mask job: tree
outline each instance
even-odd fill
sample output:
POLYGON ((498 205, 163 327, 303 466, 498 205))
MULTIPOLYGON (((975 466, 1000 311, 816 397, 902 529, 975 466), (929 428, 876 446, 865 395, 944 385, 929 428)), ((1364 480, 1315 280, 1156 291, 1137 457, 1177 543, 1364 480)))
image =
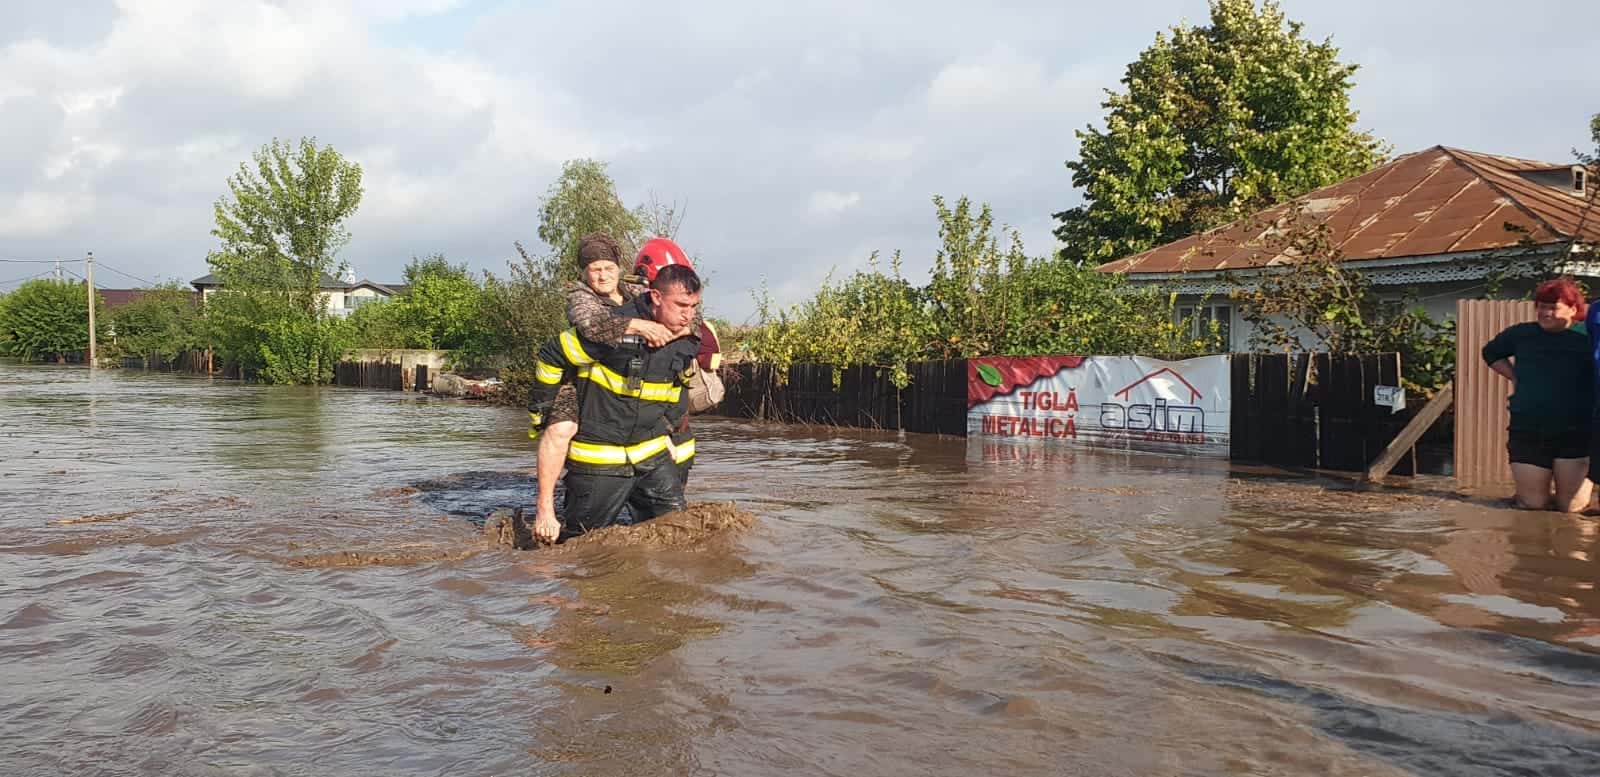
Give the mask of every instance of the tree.
POLYGON ((347 329, 350 342, 353 348, 396 349, 431 347, 425 332, 419 332, 410 319, 409 311, 403 299, 373 302, 358 307, 347 316, 344 323, 347 329))
POLYGON ((319 291, 323 277, 336 274, 336 254, 351 238, 343 223, 356 211, 362 196, 362 169, 330 147, 319 147, 314 138, 302 138, 297 146, 275 139, 253 154, 254 170, 246 163, 227 181, 232 197, 219 199, 215 206, 216 229, 212 233, 222 241, 222 246, 207 259, 227 287, 260 286, 287 293, 294 303, 313 313, 321 308, 319 291))
POLYGON ((109 316, 114 334, 109 350, 117 355, 174 360, 180 352, 204 347, 203 319, 193 291, 176 280, 150 290, 141 297, 114 310, 109 316))
MULTIPOLYGON (((541 203, 538 231, 539 238, 549 246, 559 260, 575 262, 577 241, 584 235, 596 231, 605 231, 618 240, 627 255, 625 261, 632 258, 631 253, 637 246, 643 231, 642 217, 648 214, 644 209, 630 211, 620 200, 604 163, 589 158, 565 162, 561 174, 549 188, 541 203)), ((664 223, 672 224, 672 213, 669 209, 664 215, 664 223)))
POLYGON ((334 366, 350 345, 348 327, 324 311, 308 314, 285 294, 225 290, 210 297, 205 306, 206 330, 217 353, 227 365, 240 371, 242 377, 254 377, 268 383, 283 384, 322 384, 332 381, 334 366))
POLYGON ((362 168, 311 138, 302 138, 296 146, 275 139, 253 154, 253 168, 246 163, 227 181, 231 196, 217 200, 214 211, 220 247, 207 260, 222 282, 223 290, 207 304, 219 352, 229 361, 271 382, 324 383, 331 380, 333 365, 342 351, 339 325, 325 308, 321 294, 322 278, 338 274, 337 253, 351 238, 343 223, 357 210, 362 194, 362 168))
POLYGON ((536 352, 546 341, 560 333, 567 325, 565 310, 565 284, 573 274, 572 266, 555 255, 533 256, 518 242, 514 245, 520 257, 519 262, 508 262, 508 273, 504 279, 486 271, 480 310, 480 325, 487 351, 504 356, 505 368, 499 371, 504 384, 501 399, 509 404, 519 404, 525 401, 533 379, 536 352))
MULTIPOLYGON (((30 280, 0 300, 0 348, 11 355, 27 360, 49 359, 63 364, 67 357, 87 351, 89 342, 87 295, 81 283, 48 279, 30 280)), ((97 337, 104 338, 103 302, 97 293, 95 300, 97 307, 97 337)))
POLYGON ((1588 152, 1573 150, 1582 164, 1593 169, 1600 167, 1600 113, 1596 113, 1591 117, 1590 125, 1591 139, 1595 146, 1592 152, 1588 152))
POLYGON ((657 236, 675 239, 685 217, 686 206, 680 206, 677 201, 663 202, 652 190, 647 200, 635 208, 634 214, 640 226, 641 236, 657 236))
MULTIPOLYGON (((1264 270, 1252 283, 1239 278, 1229 279, 1231 297, 1253 329, 1252 348, 1282 351, 1325 351, 1335 353, 1374 353, 1397 352, 1401 355, 1402 382, 1408 389, 1427 395, 1452 378, 1455 364, 1455 332, 1453 319, 1433 320, 1415 299, 1386 300, 1378 296, 1367 276, 1349 264, 1331 239, 1328 224, 1306 216, 1302 208, 1295 207, 1275 223, 1267 244, 1273 253, 1296 258, 1291 269, 1264 270)), ((1518 261, 1516 255, 1507 255, 1506 263, 1518 261)))
POLYGON ((756 358, 784 369, 797 361, 834 365, 836 383, 841 379, 844 366, 865 365, 889 368, 896 386, 909 385, 908 362, 927 357, 933 332, 924 292, 903 278, 899 253, 895 254, 885 274, 875 252, 868 260, 868 269, 856 272, 842 282, 827 278, 812 299, 785 311, 776 308, 764 288, 756 299, 759 324, 747 333, 748 348, 756 358))
POLYGON ((1105 130, 1090 127, 1078 132, 1080 158, 1066 163, 1086 201, 1080 206, 1054 214, 1064 261, 1096 264, 1114 260, 1188 235, 1366 171, 1382 160, 1387 150, 1369 133, 1357 130, 1348 97, 1357 66, 1340 63, 1331 40, 1315 43, 1302 38, 1302 24, 1287 20, 1274 0, 1211 0, 1209 27, 1178 26, 1163 34, 1126 69, 1124 93, 1107 92, 1105 130))
POLYGON ((994 308, 994 294, 1001 289, 1001 277, 1005 271, 1018 269, 1026 259, 1018 232, 1002 225, 1000 231, 1008 237, 1008 250, 1002 250, 999 237, 995 235, 991 208, 985 203, 974 217, 968 197, 959 198, 954 209, 948 208, 942 196, 933 198, 939 223, 940 248, 935 257, 928 292, 935 337, 933 344, 939 358, 992 354, 1007 322, 994 308))
POLYGON ((407 266, 404 277, 410 291, 399 302, 407 312, 407 318, 426 341, 414 347, 457 349, 481 346, 482 336, 480 312, 483 291, 465 264, 453 265, 442 255, 437 254, 420 260, 414 259, 407 266))
POLYGON ((810 300, 781 311, 764 291, 756 296, 759 323, 744 334, 743 343, 752 357, 781 369, 802 362, 832 365, 837 381, 844 366, 869 365, 890 368, 896 386, 908 385, 910 361, 995 355, 1082 354, 1198 354, 1209 350, 1214 339, 1188 337, 1189 322, 1175 320, 1173 298, 1148 289, 1131 289, 1122 277, 1044 257, 1028 258, 1017 231, 1002 227, 997 235, 988 205, 976 208, 963 196, 952 209, 939 197, 934 198, 941 242, 927 285, 916 287, 900 275, 900 255, 896 253, 886 274, 873 254, 867 268, 838 283, 830 276, 810 300))

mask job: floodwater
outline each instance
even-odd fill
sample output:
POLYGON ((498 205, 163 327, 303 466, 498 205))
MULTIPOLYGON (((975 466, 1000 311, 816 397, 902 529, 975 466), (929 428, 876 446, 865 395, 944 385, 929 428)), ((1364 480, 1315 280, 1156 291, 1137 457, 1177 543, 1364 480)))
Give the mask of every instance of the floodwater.
POLYGON ((509 550, 485 541, 480 527, 490 510, 532 502, 524 412, 392 392, 265 387, 174 376, 0 364, 0 775, 8 775, 1453 775, 1600 775, 1600 524, 1588 519, 1510 511, 1426 484, 1405 491, 1352 492, 1330 482, 1274 479, 1214 463, 703 420, 690 501, 735 503, 755 526, 686 546, 647 548, 592 543, 562 552, 509 550))

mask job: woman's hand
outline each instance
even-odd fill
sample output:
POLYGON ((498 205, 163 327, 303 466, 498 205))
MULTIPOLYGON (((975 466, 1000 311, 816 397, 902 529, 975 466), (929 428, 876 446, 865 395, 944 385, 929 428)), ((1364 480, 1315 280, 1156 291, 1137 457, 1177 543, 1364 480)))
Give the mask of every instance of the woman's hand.
POLYGON ((651 320, 643 319, 630 319, 626 333, 641 336, 651 348, 658 348, 667 344, 678 336, 672 332, 663 325, 651 320))

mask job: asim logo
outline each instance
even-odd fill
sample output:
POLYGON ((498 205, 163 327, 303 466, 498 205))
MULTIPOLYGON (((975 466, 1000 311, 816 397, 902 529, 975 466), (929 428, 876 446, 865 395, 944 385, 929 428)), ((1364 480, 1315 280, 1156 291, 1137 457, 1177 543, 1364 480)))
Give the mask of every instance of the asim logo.
POLYGON ((1188 393, 1187 401, 1192 403, 1204 397, 1201 392, 1174 370, 1164 367, 1142 377, 1112 395, 1121 399, 1122 403, 1112 401, 1102 402, 1099 424, 1102 429, 1147 433, 1146 438, 1171 436, 1173 441, 1204 442, 1205 414, 1201 407, 1191 404, 1174 404, 1172 400, 1158 398, 1152 403, 1130 403, 1132 389, 1148 382, 1159 381, 1167 385, 1176 398, 1188 393), (1198 435, 1200 439, 1192 439, 1190 435, 1198 435))

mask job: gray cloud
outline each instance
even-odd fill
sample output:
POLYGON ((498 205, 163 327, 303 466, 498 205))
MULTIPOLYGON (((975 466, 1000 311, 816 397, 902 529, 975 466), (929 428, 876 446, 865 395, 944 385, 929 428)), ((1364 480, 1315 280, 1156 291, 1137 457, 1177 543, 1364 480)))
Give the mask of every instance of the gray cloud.
POLYGON ((93 44, 107 34, 116 16, 116 0, 51 0, 47 2, 29 2, 25 1, 0 6, 0 46, 27 40, 45 40, 64 47, 75 47, 93 44))

